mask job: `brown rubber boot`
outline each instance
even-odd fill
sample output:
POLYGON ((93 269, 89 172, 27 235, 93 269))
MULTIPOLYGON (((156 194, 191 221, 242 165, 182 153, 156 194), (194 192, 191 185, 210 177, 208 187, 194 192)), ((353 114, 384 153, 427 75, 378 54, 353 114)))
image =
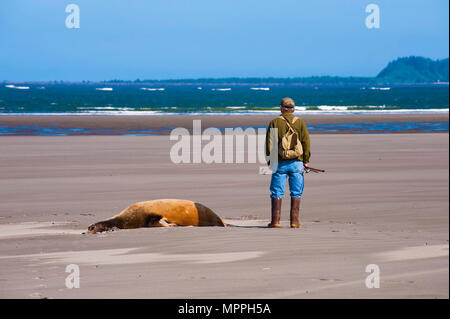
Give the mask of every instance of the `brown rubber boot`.
POLYGON ((301 228, 301 224, 299 222, 299 213, 301 198, 291 198, 291 202, 290 219, 290 227, 293 228, 301 228))
POLYGON ((281 210, 282 198, 271 198, 271 223, 268 224, 268 227, 271 228, 276 228, 280 227, 281 210))

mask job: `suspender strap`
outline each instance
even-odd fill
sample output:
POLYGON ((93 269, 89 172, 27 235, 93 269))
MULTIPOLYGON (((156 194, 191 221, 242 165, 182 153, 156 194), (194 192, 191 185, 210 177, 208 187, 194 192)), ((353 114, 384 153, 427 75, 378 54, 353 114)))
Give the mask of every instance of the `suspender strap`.
MULTIPOLYGON (((283 119, 284 119, 290 129, 294 132, 295 132, 295 131, 289 122, 285 117, 281 116, 279 117, 283 119)), ((294 117, 293 120, 292 124, 294 124, 298 118, 296 117, 294 117)))

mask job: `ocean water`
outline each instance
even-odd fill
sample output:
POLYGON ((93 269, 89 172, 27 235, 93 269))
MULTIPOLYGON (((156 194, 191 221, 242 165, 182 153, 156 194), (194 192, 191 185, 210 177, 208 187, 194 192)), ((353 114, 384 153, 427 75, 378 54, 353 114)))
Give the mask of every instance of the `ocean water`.
POLYGON ((44 85, 31 84, 25 85, 2 84, 0 88, 0 114, 37 115, 56 115, 60 114, 73 115, 114 115, 185 114, 221 114, 278 113, 278 105, 281 98, 286 96, 293 97, 300 113, 380 113, 449 112, 449 91, 447 85, 426 86, 376 87, 327 87, 233 86, 209 85, 201 86, 173 85, 167 86, 94 84, 84 85, 44 85))

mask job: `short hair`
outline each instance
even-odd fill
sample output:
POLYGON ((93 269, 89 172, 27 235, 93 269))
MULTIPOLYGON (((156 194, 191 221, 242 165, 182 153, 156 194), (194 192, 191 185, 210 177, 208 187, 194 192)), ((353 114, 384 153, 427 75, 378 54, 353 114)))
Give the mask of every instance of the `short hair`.
POLYGON ((295 104, 292 98, 286 97, 281 100, 280 106, 286 108, 294 108, 295 106, 295 104))

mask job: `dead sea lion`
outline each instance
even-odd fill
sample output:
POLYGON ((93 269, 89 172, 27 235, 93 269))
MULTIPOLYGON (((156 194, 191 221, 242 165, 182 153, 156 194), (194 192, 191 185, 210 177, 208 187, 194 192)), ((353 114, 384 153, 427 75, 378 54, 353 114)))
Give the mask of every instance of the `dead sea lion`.
POLYGON ((210 209, 204 205, 187 200, 173 199, 160 199, 151 201, 139 202, 130 206, 117 215, 103 221, 93 224, 88 227, 88 233, 92 234, 109 230, 116 228, 123 229, 128 229, 144 227, 165 227, 173 225, 184 226, 225 226, 224 222, 210 209))

